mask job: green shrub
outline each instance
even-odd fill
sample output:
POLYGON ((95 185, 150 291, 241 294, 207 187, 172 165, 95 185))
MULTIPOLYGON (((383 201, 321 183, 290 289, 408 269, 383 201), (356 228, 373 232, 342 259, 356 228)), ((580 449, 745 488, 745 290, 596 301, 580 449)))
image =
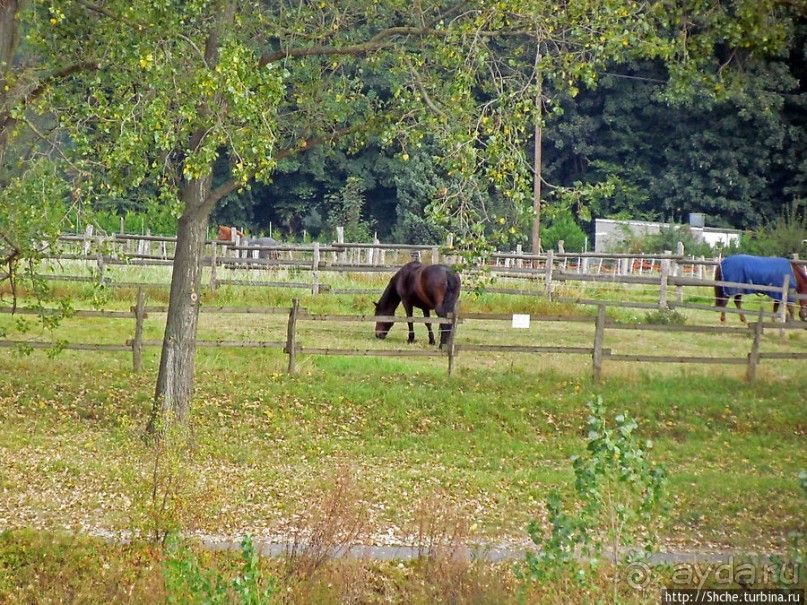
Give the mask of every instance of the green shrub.
POLYGON ((539 522, 533 520, 528 529, 531 539, 541 549, 535 553, 527 553, 523 577, 542 583, 570 579, 582 586, 597 588, 589 580, 598 561, 609 550, 614 564, 613 593, 615 602, 621 573, 620 564, 636 558, 638 553, 625 551, 641 546, 647 552, 652 546, 655 537, 650 518, 663 508, 661 501, 663 487, 666 481, 666 471, 648 460, 652 442, 639 440, 635 433, 638 424, 625 412, 616 416, 611 427, 605 420, 606 409, 600 397, 589 403, 588 442, 585 455, 572 457, 575 479, 575 501, 568 505, 558 491, 551 492, 547 500, 550 528, 548 537, 539 522))
POLYGON ((275 595, 276 587, 274 578, 264 578, 259 565, 259 560, 249 534, 241 541, 241 550, 243 562, 240 573, 228 580, 216 569, 203 569, 198 559, 191 550, 180 545, 174 536, 169 540, 167 554, 163 566, 168 603, 201 603, 205 604, 228 603, 239 603, 243 605, 259 605, 270 603, 275 595))
POLYGON ((803 257, 807 254, 807 211, 800 211, 800 203, 794 203, 789 213, 779 217, 772 223, 752 232, 742 235, 735 251, 745 253, 763 256, 789 257, 795 253, 803 257))
POLYGON ((571 213, 567 211, 560 214, 549 222, 549 226, 542 231, 541 239, 543 246, 547 249, 555 249, 559 241, 564 241, 564 250, 568 252, 580 252, 584 250, 586 242, 586 234, 575 221, 571 213))
POLYGON ((686 316, 677 311, 669 309, 660 309, 658 310, 650 311, 645 314, 645 323, 649 324, 666 325, 684 325, 686 322, 686 316))

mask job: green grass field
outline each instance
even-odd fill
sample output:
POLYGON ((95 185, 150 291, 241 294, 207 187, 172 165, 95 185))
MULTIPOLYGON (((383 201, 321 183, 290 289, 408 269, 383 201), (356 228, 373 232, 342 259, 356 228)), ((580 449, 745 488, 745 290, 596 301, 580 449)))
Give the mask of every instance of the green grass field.
MULTIPOLYGON (((299 356, 297 375, 286 375, 287 358, 280 350, 198 348, 193 418, 193 449, 182 462, 181 506, 171 512, 184 531, 238 538, 245 534, 282 541, 329 487, 349 476, 355 485, 354 497, 369 518, 359 539, 366 543, 412 543, 424 505, 441 501, 466 521, 468 542, 521 548, 529 543, 525 528, 530 519, 546 519, 545 499, 552 488, 571 494, 573 475, 569 457, 585 449, 586 402, 599 395, 614 415, 626 410, 638 421, 640 437, 653 441, 652 459, 668 468, 670 513, 656 520, 666 549, 694 551, 783 551, 790 531, 807 531, 804 494, 796 476, 807 467, 807 377, 803 362, 764 362, 753 385, 745 383, 743 366, 609 364, 599 385, 591 382, 591 358, 580 355, 461 354, 453 376, 447 376, 446 358, 299 356)), ((38 351, 28 357, 0 348, 0 529, 29 528, 120 535, 142 530, 154 472, 154 449, 143 440, 156 380, 159 348, 147 348, 142 373, 133 374, 131 354, 66 351, 51 359, 38 351)), ((751 337, 609 331, 606 346, 621 352, 672 350, 677 354, 745 355, 751 337)), ((569 323, 537 324, 518 332, 500 324, 479 321, 460 325, 465 342, 590 346, 593 324, 569 323)), ((406 325, 396 324, 387 341, 376 341, 369 323, 305 324, 299 337, 302 345, 404 348, 406 325)), ((201 315, 199 338, 285 340, 285 316, 201 315)), ((462 311, 576 314, 587 311, 538 299, 487 294, 463 297, 462 311)), ((77 342, 123 342, 132 335, 133 320, 69 319, 55 336, 77 342)), ((229 287, 204 296, 204 305, 290 306, 291 290, 229 287)), ((372 314, 372 295, 314 297, 300 293, 303 306, 315 313, 372 314)), ((806 351, 807 332, 790 332, 783 338, 769 330, 762 346, 769 351, 806 351)), ((115 290, 104 307, 126 309, 134 303, 134 291, 115 290)), ((147 319, 145 338, 161 339, 163 314, 147 319)), ((717 323, 713 314, 686 312, 688 323, 717 323)), ((616 320, 642 321, 643 311, 612 311, 616 320)), ((76 308, 88 308, 89 289, 77 288, 76 308)), ((149 291, 149 304, 165 304, 165 291, 149 291)), ((411 347, 428 349, 423 325, 416 325, 419 342, 411 347)), ((630 292, 597 291, 592 295, 630 297, 630 292)), ((376 275, 362 287, 384 284, 376 275)), ((6 328, 15 320, 0 314, 6 328)))

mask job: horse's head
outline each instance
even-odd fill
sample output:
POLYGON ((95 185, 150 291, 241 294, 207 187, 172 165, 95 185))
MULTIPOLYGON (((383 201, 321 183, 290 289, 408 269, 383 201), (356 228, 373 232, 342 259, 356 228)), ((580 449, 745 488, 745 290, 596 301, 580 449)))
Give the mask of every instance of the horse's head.
MULTIPOLYGON (((375 328, 375 334, 377 338, 381 339, 385 339, 394 322, 377 322, 375 328)), ((388 311, 379 311, 379 303, 375 302, 374 304, 376 316, 381 315, 385 315, 389 313, 388 311)))
MULTIPOLYGON (((798 264, 794 261, 790 261, 796 281, 795 287, 796 293, 800 296, 807 296, 807 269, 803 266, 798 264)), ((803 321, 807 321, 807 298, 799 298, 798 302, 799 306, 799 318, 803 321)))

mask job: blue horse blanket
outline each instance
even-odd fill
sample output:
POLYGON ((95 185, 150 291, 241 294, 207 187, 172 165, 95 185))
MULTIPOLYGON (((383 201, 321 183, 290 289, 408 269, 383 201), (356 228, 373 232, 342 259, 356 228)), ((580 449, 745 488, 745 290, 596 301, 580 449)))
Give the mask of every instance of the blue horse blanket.
MULTIPOLYGON (((790 261, 785 258, 760 257, 748 255, 735 255, 725 258, 721 263, 722 281, 770 286, 782 288, 785 275, 789 275, 789 289, 795 288, 796 281, 790 261)), ((723 286, 724 295, 729 298, 738 294, 764 294, 781 303, 782 293, 777 292, 738 288, 723 286)), ((794 302, 794 298, 790 297, 788 302, 794 302)))

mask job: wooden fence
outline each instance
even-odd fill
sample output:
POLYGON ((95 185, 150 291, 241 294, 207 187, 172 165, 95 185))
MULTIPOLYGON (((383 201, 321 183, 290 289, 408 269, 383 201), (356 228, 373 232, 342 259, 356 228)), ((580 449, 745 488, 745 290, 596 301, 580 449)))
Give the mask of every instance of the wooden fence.
MULTIPOLYGON (((291 308, 201 307, 200 313, 253 315, 257 314, 282 314, 288 317, 285 338, 274 341, 196 340, 196 347, 278 348, 288 354, 288 373, 295 373, 299 355, 395 356, 400 357, 446 357, 449 374, 453 372, 457 357, 464 353, 484 353, 585 355, 590 357, 592 377, 596 381, 600 380, 603 364, 619 362, 688 363, 745 365, 748 382, 755 380, 757 367, 763 360, 807 360, 807 352, 761 352, 762 336, 766 328, 784 331, 807 330, 805 322, 765 322, 762 309, 750 327, 753 335, 747 353, 734 356, 711 357, 674 355, 617 354, 607 346, 608 334, 613 331, 644 331, 685 332, 709 334, 721 339, 727 335, 749 335, 749 327, 706 326, 702 325, 664 325, 640 323, 619 323, 607 318, 606 307, 617 303, 596 303, 597 311, 594 316, 517 316, 519 320, 535 322, 572 322, 593 324, 591 347, 550 346, 494 345, 463 343, 463 330, 474 321, 515 322, 516 316, 505 314, 457 313, 446 319, 437 318, 317 314, 308 313, 295 298, 291 308), (373 322, 378 321, 451 324, 453 337, 445 349, 411 349, 329 348, 302 346, 298 339, 298 328, 304 322, 320 323, 373 322)), ((5 340, 0 341, 0 347, 62 348, 69 349, 107 351, 131 351, 134 372, 142 369, 142 351, 144 347, 161 346, 162 340, 144 340, 143 335, 144 322, 150 314, 166 313, 167 306, 147 306, 141 288, 135 305, 128 311, 75 311, 73 317, 134 319, 133 337, 123 344, 55 343, 5 340)), ((18 308, 17 313, 32 314, 37 311, 18 308)), ((0 313, 10 313, 11 309, 0 309, 0 313)))
MULTIPOLYGON (((417 258, 429 263, 455 262, 458 258, 437 245, 415 245, 370 243, 358 244, 339 241, 332 244, 281 245, 258 248, 209 239, 203 263, 209 270, 208 286, 212 291, 223 285, 309 289, 312 293, 369 294, 374 290, 337 290, 322 282, 324 273, 392 273, 408 259, 417 258), (271 280, 276 271, 283 269, 311 274, 310 281, 271 280), (251 269, 252 279, 239 278, 236 272, 242 269, 251 269), (261 249, 270 254, 270 258, 256 258, 261 249), (254 279, 256 274, 268 279, 254 279), (232 275, 223 278, 225 272, 232 275)), ((710 279, 719 259, 686 257, 680 244, 678 251, 655 255, 547 252, 539 255, 523 254, 519 247, 516 251, 493 253, 488 265, 479 268, 497 277, 518 278, 540 283, 543 296, 555 297, 559 285, 577 282, 651 286, 658 289, 659 308, 684 307, 684 286, 712 287, 717 284, 731 285, 731 282, 716 282, 710 279)), ((168 266, 172 264, 176 238, 117 234, 103 237, 86 234, 82 236, 62 236, 59 243, 64 249, 48 257, 58 261, 75 260, 91 264, 93 276, 50 275, 46 279, 93 282, 113 287, 169 287, 168 281, 153 283, 117 281, 109 279, 107 269, 112 266, 168 266)), ((747 286, 761 293, 782 290, 766 286, 747 286)), ((513 289, 490 287, 489 292, 516 293, 513 289)))

